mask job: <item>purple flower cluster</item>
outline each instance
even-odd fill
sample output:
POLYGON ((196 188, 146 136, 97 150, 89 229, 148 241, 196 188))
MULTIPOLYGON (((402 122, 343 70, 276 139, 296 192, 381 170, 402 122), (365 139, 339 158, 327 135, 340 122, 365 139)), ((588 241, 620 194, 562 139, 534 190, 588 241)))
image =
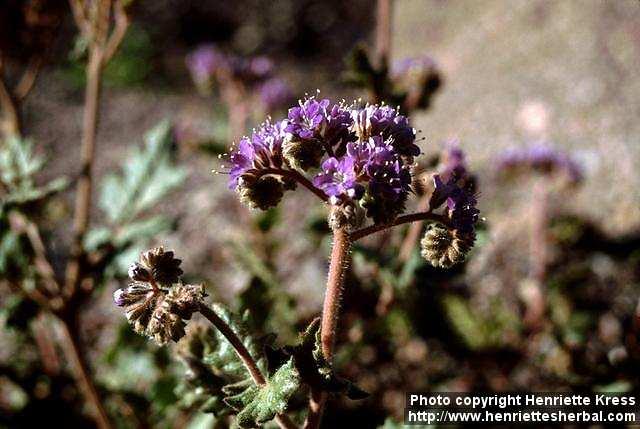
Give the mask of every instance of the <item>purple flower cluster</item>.
POLYGON ((268 121, 262 124, 259 128, 254 131, 250 137, 243 137, 236 148, 232 147, 232 153, 228 156, 231 163, 229 189, 237 189, 240 178, 254 170, 258 171, 270 168, 280 168, 283 166, 282 145, 285 135, 286 120, 274 123, 268 121))
POLYGON ((187 55, 186 60, 187 67, 195 83, 199 85, 204 85, 209 83, 218 70, 227 67, 228 58, 213 45, 208 44, 206 45, 202 45, 187 55))
POLYGON ((520 169, 528 169, 546 174, 551 173, 564 173, 570 182, 575 183, 582 181, 582 171, 579 165, 569 156, 545 145, 535 145, 530 147, 520 148, 514 148, 506 151, 499 157, 498 166, 498 171, 503 172, 510 172, 520 169))
POLYGON ((355 124, 356 133, 360 139, 365 139, 371 136, 381 136, 392 145, 395 151, 400 155, 409 157, 418 156, 420 153, 420 149, 415 143, 416 135, 415 130, 409 125, 408 120, 405 116, 399 114, 397 110, 387 106, 370 105, 362 109, 353 112, 355 124))
POLYGON ((443 206, 445 215, 448 219, 450 226, 461 234, 473 235, 479 216, 479 211, 476 207, 477 199, 474 188, 475 182, 468 172, 463 151, 454 144, 449 144, 446 150, 438 173, 433 176, 434 190, 430 200, 430 207, 433 209, 443 206))
POLYGON ((237 189, 241 177, 264 168, 280 168, 289 170, 315 168, 321 169, 312 180, 313 185, 324 192, 333 206, 358 205, 365 208, 367 215, 377 223, 389 222, 403 209, 406 198, 411 189, 411 168, 414 156, 420 155, 420 150, 415 143, 415 131, 409 124, 407 118, 388 106, 348 106, 341 104, 333 104, 327 99, 319 100, 312 97, 299 102, 298 106, 291 108, 286 119, 279 122, 265 124, 249 138, 244 137, 231 155, 230 186, 237 189), (308 157, 304 161, 295 157, 308 157))
POLYGON ((320 173, 314 178, 314 185, 321 189, 336 203, 342 198, 360 199, 363 195, 365 190, 363 183, 368 185, 368 191, 370 195, 389 201, 397 201, 410 190, 411 178, 408 166, 404 164, 402 159, 394 150, 393 146, 386 141, 380 136, 371 137, 366 141, 358 141, 347 143, 346 154, 339 159, 332 157, 323 162, 320 173))
POLYGON ((299 105, 290 109, 288 113, 288 124, 286 131, 291 134, 294 139, 298 140, 307 141, 311 140, 315 141, 321 146, 331 149, 337 144, 344 143, 352 139, 352 134, 350 129, 353 121, 349 110, 341 105, 335 103, 330 107, 331 103, 327 98, 319 101, 313 97, 299 102, 299 105))
POLYGON ((258 88, 260 99, 264 104, 266 109, 270 111, 283 106, 292 100, 292 92, 288 84, 282 79, 274 77, 275 66, 272 60, 264 56, 245 58, 224 53, 213 44, 207 44, 200 46, 186 56, 186 64, 197 87, 205 93, 209 93, 214 82, 222 82, 232 79, 241 81, 243 84, 258 88))

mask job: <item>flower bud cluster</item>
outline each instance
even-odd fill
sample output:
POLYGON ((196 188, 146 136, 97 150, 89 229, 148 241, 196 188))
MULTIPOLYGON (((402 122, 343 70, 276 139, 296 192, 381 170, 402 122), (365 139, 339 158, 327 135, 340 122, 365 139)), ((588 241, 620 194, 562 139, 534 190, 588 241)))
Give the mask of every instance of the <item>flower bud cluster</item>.
POLYGON ((161 246, 142 253, 138 262, 133 263, 129 269, 129 275, 131 282, 127 287, 116 290, 114 294, 114 302, 119 306, 124 308, 128 320, 136 332, 154 339, 159 344, 165 344, 170 341, 177 341, 185 335, 185 320, 189 320, 194 312, 198 311, 200 304, 205 296, 204 287, 200 285, 184 285, 179 278, 183 271, 179 267, 181 260, 175 258, 173 251, 165 251, 161 246))
POLYGON ((431 210, 442 209, 446 225, 435 225, 428 228, 421 242, 422 256, 434 266, 446 268, 463 261, 475 242, 475 228, 479 218, 479 211, 476 206, 477 202, 475 190, 475 182, 467 171, 463 152, 458 148, 450 147, 445 154, 443 164, 439 170, 439 174, 433 174, 434 191, 430 199, 431 210))
POLYGON ((363 107, 355 105, 333 104, 327 99, 319 100, 312 97, 299 101, 299 105, 290 109, 287 118, 275 123, 266 122, 249 137, 243 138, 230 156, 230 187, 238 191, 242 199, 252 207, 265 208, 278 204, 283 191, 292 188, 274 169, 314 173, 311 183, 325 194, 332 205, 332 217, 336 224, 357 225, 365 215, 378 224, 388 223, 404 210, 404 204, 411 189, 411 168, 421 149, 415 144, 416 134, 406 118, 389 106, 367 105, 363 107), (277 177, 266 182, 266 177, 277 177))

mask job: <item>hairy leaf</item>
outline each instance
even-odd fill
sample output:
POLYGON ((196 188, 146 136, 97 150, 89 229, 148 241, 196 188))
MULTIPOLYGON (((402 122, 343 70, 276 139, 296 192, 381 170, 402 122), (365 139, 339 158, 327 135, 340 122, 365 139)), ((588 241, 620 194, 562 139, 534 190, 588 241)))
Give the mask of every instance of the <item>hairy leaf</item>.
POLYGON ((321 349, 320 332, 320 319, 315 319, 302 334, 300 344, 294 347, 288 348, 287 352, 292 355, 292 360, 300 375, 302 381, 313 389, 333 393, 338 393, 346 395, 350 399, 357 400, 366 398, 370 395, 350 381, 337 376, 334 372, 330 364, 325 359, 321 349))
POLYGON ((111 223, 119 225, 131 221, 144 210, 149 208, 155 204, 170 191, 179 185, 184 179, 186 174, 184 170, 173 165, 171 158, 172 135, 170 124, 166 121, 159 124, 145 135, 145 144, 143 148, 133 150, 122 167, 122 175, 113 174, 106 176, 102 185, 102 191, 99 203, 111 223))
MULTIPOLYGON (((247 378, 249 374, 233 348, 223 335, 217 330, 211 330, 204 347, 203 356, 203 361, 214 368, 216 372, 223 374, 235 381, 247 378)), ((256 360, 261 371, 266 372, 267 368, 263 344, 248 334, 247 324, 249 317, 249 313, 245 312, 242 317, 238 317, 223 306, 218 304, 214 304, 213 309, 231 328, 241 340, 253 358, 256 360)))
POLYGON ((39 186, 36 184, 33 176, 45 166, 45 158, 33 154, 33 144, 31 140, 15 138, 7 138, 0 146, 0 215, 10 209, 43 200, 52 195, 65 189, 68 185, 68 179, 61 177, 39 186))
POLYGON ((129 255, 140 251, 149 239, 171 229, 173 222, 161 215, 140 219, 141 215, 182 183, 186 176, 186 171, 176 166, 172 159, 172 148, 173 140, 170 122, 164 121, 148 132, 144 137, 145 146, 133 150, 122 165, 120 174, 108 174, 102 181, 99 205, 106 215, 109 226, 95 229, 88 233, 85 242, 86 249, 93 250, 110 243, 117 249, 119 253, 108 268, 107 272, 125 273, 130 260, 129 255), (124 260, 124 254, 128 259, 124 260))
POLYGON ((243 390, 235 395, 226 397, 224 401, 228 405, 238 411, 236 423, 241 427, 246 428, 250 428, 262 424, 271 420, 278 414, 282 413, 286 410, 289 400, 295 393, 299 387, 299 375, 291 358, 286 364, 282 366, 269 378, 264 386, 258 386, 252 385, 243 390))

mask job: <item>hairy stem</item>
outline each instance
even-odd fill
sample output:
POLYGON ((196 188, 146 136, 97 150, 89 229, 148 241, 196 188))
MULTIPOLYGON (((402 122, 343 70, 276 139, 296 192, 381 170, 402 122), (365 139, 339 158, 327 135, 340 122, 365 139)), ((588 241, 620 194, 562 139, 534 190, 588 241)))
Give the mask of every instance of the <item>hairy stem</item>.
POLYGON ((77 383, 82 391, 85 398, 93 410, 94 418, 99 429, 110 429, 112 426, 96 390, 89 372, 88 366, 83 357, 78 339, 78 333, 75 324, 64 319, 60 319, 62 330, 62 346, 67 360, 71 366, 77 383))
MULTIPOLYGON (((336 339, 340 305, 342 295, 344 278, 348 267, 350 254, 351 240, 349 233, 345 229, 338 228, 333 231, 333 245, 331 254, 329 271, 321 320, 321 343, 323 355, 330 364, 333 358, 336 339)), ((327 397, 325 392, 312 391, 309 403, 309 411, 304 428, 315 429, 319 427, 327 397)))
POLYGON ((276 168, 267 168, 261 169, 255 171, 260 175, 277 175, 291 179, 295 181, 306 188, 323 201, 328 201, 328 197, 322 190, 318 188, 309 180, 302 174, 295 170, 291 170, 276 168))
MULTIPOLYGON (((215 313, 211 308, 204 304, 201 304, 199 310, 202 315, 213 324, 214 327, 219 330, 228 341, 234 349, 246 368, 255 384, 261 386, 266 385, 266 380, 264 376, 261 372, 256 362, 244 345, 242 341, 226 322, 215 313)), ((281 414, 276 417, 276 421, 282 429, 294 429, 298 427, 285 415, 281 414)))
POLYGON ((422 212, 414 213, 397 217, 394 221, 388 224, 374 225, 357 230, 350 234, 351 241, 356 241, 362 238, 380 231, 388 229, 398 225, 420 221, 429 221, 441 223, 445 225, 448 223, 444 216, 427 211, 428 212, 422 212))
POLYGON ((215 313, 211 308, 204 304, 200 304, 199 311, 206 319, 210 321, 215 328, 218 329, 229 342, 234 349, 246 368, 255 384, 260 385, 266 384, 266 381, 257 364, 241 340, 226 322, 215 313))

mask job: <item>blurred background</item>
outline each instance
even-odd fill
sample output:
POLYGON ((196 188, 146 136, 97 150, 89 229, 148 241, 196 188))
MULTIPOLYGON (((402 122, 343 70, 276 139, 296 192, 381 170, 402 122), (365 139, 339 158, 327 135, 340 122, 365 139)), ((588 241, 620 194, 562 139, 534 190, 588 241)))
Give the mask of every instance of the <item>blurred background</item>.
MULTIPOLYGON (((325 209, 303 192, 292 193, 277 209, 255 213, 240 204, 224 176, 211 174, 221 167, 217 155, 269 115, 280 119, 297 99, 320 90, 323 98, 399 103, 422 137, 420 172, 441 169, 453 150, 462 149, 477 183, 482 220, 475 247, 465 263, 448 270, 435 269, 421 258, 415 229, 402 228, 367 239, 355 247, 342 310, 337 368, 372 395, 364 401, 331 400, 322 426, 394 427, 402 418, 406 391, 634 391, 640 387, 640 85, 640 4, 635 0, 564 2, 545 0, 480 1, 397 0, 390 3, 390 32, 381 26, 374 2, 321 0, 139 0, 130 7, 131 24, 119 50, 105 69, 96 150, 96 187, 88 249, 118 248, 101 272, 98 286, 79 312, 77 337, 108 413, 118 427, 227 427, 185 399, 178 388, 184 369, 168 348, 160 348, 133 333, 112 300, 113 291, 126 283, 126 266, 145 248, 157 244, 176 250, 189 281, 204 282, 212 299, 228 303, 233 309, 254 308, 252 327, 259 333, 277 332, 279 344, 290 343, 321 310, 330 244, 325 209), (137 185, 150 201, 128 211, 113 209, 118 194, 127 189, 128 166, 150 164, 137 185), (149 148, 165 151, 154 159, 149 148)), ((3 181, 12 182, 11 157, 40 159, 29 186, 43 193, 20 210, 40 226, 54 272, 63 272, 70 244, 74 181, 78 174, 84 100, 86 41, 79 37, 66 2, 5 0, 0 8, 1 77, 19 111, 13 127, 3 106, 3 181), (65 175, 70 187, 54 181, 65 175), (19 149, 8 143, 19 135, 19 149)), ((0 426, 29 428, 45 416, 72 427, 93 427, 56 339, 62 334, 46 314, 11 286, 32 279, 32 252, 16 232, 7 208, 0 223, 0 426)), ((11 185, 0 189, 8 208, 11 185)), ((419 195, 408 210, 421 204, 419 195)))

